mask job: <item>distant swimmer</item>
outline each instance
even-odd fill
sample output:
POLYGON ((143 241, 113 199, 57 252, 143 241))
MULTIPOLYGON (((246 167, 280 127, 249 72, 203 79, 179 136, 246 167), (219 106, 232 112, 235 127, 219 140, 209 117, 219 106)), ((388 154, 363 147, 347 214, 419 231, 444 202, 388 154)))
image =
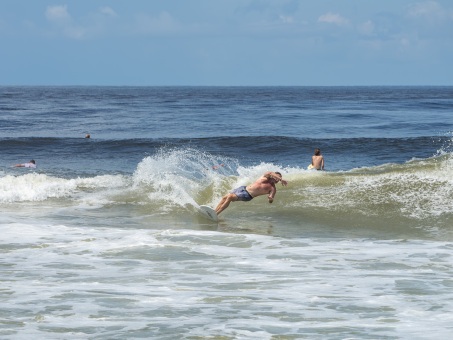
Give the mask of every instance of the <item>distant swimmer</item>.
MULTIPOLYGON (((221 164, 215 165, 211 167, 211 169, 216 170, 220 169, 220 168, 225 166, 223 163, 221 164)), ((206 168, 206 170, 209 170, 209 168, 206 168)))
POLYGON ((35 160, 30 160, 28 163, 18 164, 15 165, 15 167, 21 167, 32 168, 36 168, 36 164, 35 160))
POLYGON ((213 171, 214 170, 216 170, 220 168, 220 167, 224 167, 224 164, 223 163, 218 165, 212 166, 213 171))
POLYGON ((266 172, 266 173, 254 182, 254 183, 247 186, 242 186, 233 190, 229 193, 225 195, 217 206, 215 210, 217 215, 224 211, 228 207, 231 202, 238 201, 249 201, 258 196, 267 194, 269 203, 273 202, 277 190, 275 186, 276 183, 281 182, 283 186, 287 186, 288 182, 282 179, 282 176, 280 172, 266 172))
POLYGON ((90 134, 86 134, 85 138, 91 138, 90 134))
POLYGON ((314 151, 314 155, 312 157, 312 161, 308 168, 309 169, 324 170, 324 166, 325 162, 324 163, 324 158, 321 154, 321 150, 318 148, 317 147, 314 151))

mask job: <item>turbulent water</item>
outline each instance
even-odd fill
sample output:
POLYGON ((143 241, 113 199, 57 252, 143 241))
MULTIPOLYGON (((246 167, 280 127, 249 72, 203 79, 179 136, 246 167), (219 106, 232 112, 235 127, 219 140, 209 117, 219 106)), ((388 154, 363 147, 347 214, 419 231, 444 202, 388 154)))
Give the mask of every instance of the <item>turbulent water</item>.
POLYGON ((355 339, 446 338, 453 330, 453 278, 453 157, 453 87, 0 87, 0 254, 0 337, 14 339, 42 338, 51 339, 69 338, 243 339, 355 339), (237 201, 221 214, 218 224, 205 219, 197 210, 200 204, 215 206, 223 195, 235 187, 249 184, 268 170, 280 171, 289 183, 287 187, 279 186, 275 202, 269 205, 264 195, 246 203, 237 201), (306 170, 315 148, 320 147, 326 163, 326 171, 306 170), (35 158, 37 169, 13 167, 35 158))

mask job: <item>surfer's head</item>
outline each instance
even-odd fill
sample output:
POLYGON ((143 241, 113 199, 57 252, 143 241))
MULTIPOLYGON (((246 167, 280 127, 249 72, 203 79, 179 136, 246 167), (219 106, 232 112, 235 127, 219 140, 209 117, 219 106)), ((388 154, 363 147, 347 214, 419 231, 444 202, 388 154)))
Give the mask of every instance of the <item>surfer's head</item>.
POLYGON ((280 178, 277 179, 273 178, 276 183, 278 183, 282 178, 282 174, 279 172, 275 172, 275 174, 279 175, 280 178))

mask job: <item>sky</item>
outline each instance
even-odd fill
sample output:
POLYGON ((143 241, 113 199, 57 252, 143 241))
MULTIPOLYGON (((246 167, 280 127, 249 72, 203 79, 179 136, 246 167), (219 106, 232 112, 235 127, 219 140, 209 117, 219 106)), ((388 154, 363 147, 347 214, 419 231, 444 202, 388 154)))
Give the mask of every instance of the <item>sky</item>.
POLYGON ((447 0, 126 0, 0 0, 0 85, 80 85, 121 86, 296 86, 453 85, 453 1, 447 0))

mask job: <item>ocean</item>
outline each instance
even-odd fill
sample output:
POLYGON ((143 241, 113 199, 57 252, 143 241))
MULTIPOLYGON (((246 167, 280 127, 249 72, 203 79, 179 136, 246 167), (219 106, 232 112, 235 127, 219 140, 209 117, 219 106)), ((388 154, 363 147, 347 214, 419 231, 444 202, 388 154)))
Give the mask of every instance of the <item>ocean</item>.
POLYGON ((8 339, 447 339, 453 332, 453 87, 53 87, 1 86, 0 91, 0 339, 8 339), (277 196, 271 205, 263 195, 248 202, 234 202, 220 216, 217 224, 199 214, 199 204, 214 206, 233 188, 251 183, 267 171, 280 171, 288 186, 277 185, 277 196), (325 160, 325 171, 306 170, 315 148, 320 148, 325 160), (13 166, 34 159, 37 169, 13 166))

